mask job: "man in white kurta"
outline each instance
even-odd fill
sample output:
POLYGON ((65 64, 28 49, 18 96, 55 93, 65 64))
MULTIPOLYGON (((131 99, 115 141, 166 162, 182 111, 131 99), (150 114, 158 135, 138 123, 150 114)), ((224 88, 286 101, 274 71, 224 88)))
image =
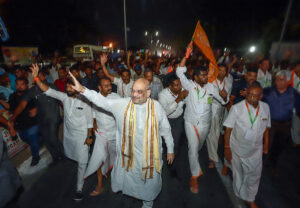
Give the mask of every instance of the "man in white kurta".
POLYGON ((270 61, 268 59, 264 59, 260 62, 257 76, 257 80, 263 88, 270 87, 272 83, 272 75, 268 70, 270 67, 270 61))
POLYGON ((63 129, 64 135, 63 140, 64 152, 66 156, 72 160, 76 161, 78 163, 77 182, 77 192, 75 196, 74 200, 78 201, 82 200, 83 196, 81 192, 84 184, 84 173, 85 173, 88 161, 89 144, 92 134, 93 122, 92 111, 90 103, 84 96, 78 93, 73 89, 70 81, 67 81, 66 86, 66 94, 59 91, 52 89, 38 79, 38 73, 39 69, 38 65, 33 65, 32 69, 31 67, 33 77, 36 83, 44 93, 48 96, 52 97, 61 101, 63 105, 64 111, 64 118, 63 129))
MULTIPOLYGON (((102 185, 102 176, 107 174, 113 166, 116 156, 116 122, 114 117, 112 113, 94 105, 92 111, 93 109, 93 116, 96 122, 95 133, 96 139, 94 145, 93 152, 90 158, 88 166, 85 175, 86 178, 97 170, 98 184, 94 191, 89 195, 96 196, 102 193, 103 190, 102 185)), ((99 93, 105 97, 109 99, 118 99, 121 97, 117 94, 112 92, 112 88, 111 81, 107 78, 103 78, 98 82, 99 93)))
MULTIPOLYGON (((219 158, 217 153, 218 149, 219 138, 221 130, 223 127, 222 123, 225 110, 225 106, 216 99, 214 98, 212 102, 212 115, 211 126, 210 131, 208 135, 207 145, 208 153, 210 161, 209 168, 213 168, 215 162, 219 162, 219 158)), ((226 99, 226 103, 228 102, 232 87, 232 83, 230 82, 226 79, 227 67, 226 65, 219 65, 219 71, 217 79, 212 82, 213 85, 220 91, 226 91, 224 92, 227 96, 226 99)))
POLYGON ((170 165, 173 161, 174 157, 173 150, 173 140, 170 125, 163 109, 157 101, 150 99, 149 81, 143 79, 139 79, 134 83, 131 98, 112 99, 108 99, 96 92, 82 87, 79 82, 75 80, 75 84, 74 88, 80 92, 94 104, 112 113, 116 120, 117 129, 116 136, 116 160, 111 175, 111 183, 113 192, 122 191, 124 194, 143 200, 143 207, 152 207, 153 201, 157 196, 161 190, 162 184, 161 174, 156 170, 161 170, 163 162, 162 159, 162 143, 161 136, 163 136, 167 147, 167 160, 170 165), (149 101, 154 103, 155 114, 157 115, 158 127, 158 141, 159 159, 160 167, 154 167, 153 173, 152 177, 144 179, 142 176, 143 172, 143 159, 145 154, 144 149, 144 133, 146 121, 146 117, 147 105, 149 101), (124 135, 126 119, 124 121, 125 112, 127 111, 129 103, 134 103, 135 109, 134 108, 136 122, 134 122, 135 128, 131 131, 134 131, 133 146, 132 144, 134 159, 132 168, 125 168, 122 161, 126 155, 122 153, 124 143, 122 140, 124 135))
POLYGON ((268 130, 271 126, 270 112, 269 107, 266 103, 259 101, 262 97, 262 88, 259 86, 250 86, 247 91, 246 99, 241 101, 233 106, 232 107, 227 118, 223 124, 226 128, 225 137, 225 157, 229 162, 231 160, 233 177, 233 189, 236 196, 250 203, 250 207, 257 207, 254 202, 257 193, 261 175, 262 167, 262 154, 268 152, 268 130))
POLYGON ((186 98, 186 107, 184 115, 185 125, 185 130, 188 141, 188 151, 190 167, 191 172, 192 176, 190 182, 190 190, 194 193, 198 193, 198 177, 202 175, 203 173, 200 167, 199 160, 199 156, 198 152, 202 147, 205 141, 209 131, 211 123, 212 103, 213 98, 217 99, 220 103, 224 104, 227 103, 223 100, 227 97, 224 94, 220 97, 219 90, 213 84, 207 83, 208 79, 208 70, 203 68, 199 69, 194 69, 194 77, 195 81, 187 79, 185 73, 187 69, 185 65, 186 60, 184 57, 181 62, 179 67, 176 69, 176 73, 180 80, 183 88, 190 92, 186 98))

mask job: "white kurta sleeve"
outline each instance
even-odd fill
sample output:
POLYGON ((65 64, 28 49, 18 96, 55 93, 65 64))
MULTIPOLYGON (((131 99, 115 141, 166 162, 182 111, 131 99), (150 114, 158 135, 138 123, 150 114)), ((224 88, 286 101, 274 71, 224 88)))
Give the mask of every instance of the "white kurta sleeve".
POLYGON ((189 88, 194 88, 194 87, 190 80, 188 80, 184 73, 188 70, 187 69, 184 65, 184 67, 178 67, 176 70, 176 74, 179 78, 181 82, 183 88, 187 90, 191 89, 189 88))
POLYGON ((178 107, 178 103, 175 102, 175 100, 171 102, 168 102, 168 97, 162 92, 160 92, 158 98, 159 102, 162 106, 165 111, 167 116, 171 114, 176 111, 177 107, 178 107))
POLYGON ((53 89, 49 87, 47 91, 44 92, 47 96, 52 97, 58 100, 63 101, 66 97, 67 99, 67 94, 53 89))
POLYGON ((230 128, 234 128, 237 117, 236 110, 235 106, 232 106, 225 121, 224 120, 223 126, 230 128))
POLYGON ((159 135, 163 137, 167 147, 167 152, 170 153, 174 153, 174 142, 171 131, 171 127, 168 120, 165 112, 161 106, 159 104, 159 109, 158 113, 160 114, 159 129, 159 135))
POLYGON ((111 101, 114 101, 109 99, 108 99, 104 97, 101 93, 97 93, 96 91, 85 88, 85 92, 83 94, 85 97, 95 105, 102 108, 107 111, 111 112, 112 111, 111 106, 111 101))

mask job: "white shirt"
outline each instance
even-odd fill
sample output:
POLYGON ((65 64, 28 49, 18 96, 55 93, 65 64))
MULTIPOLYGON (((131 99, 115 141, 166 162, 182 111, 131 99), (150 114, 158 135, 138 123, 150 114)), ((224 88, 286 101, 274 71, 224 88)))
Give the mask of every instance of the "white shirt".
POLYGON ((184 73, 187 71, 186 67, 178 67, 176 71, 177 76, 179 77, 182 85, 184 89, 188 90, 190 92, 186 98, 186 107, 184 117, 185 120, 194 124, 197 124, 197 122, 210 122, 211 118, 212 107, 212 103, 213 97, 223 105, 227 103, 220 97, 218 88, 216 88, 212 83, 207 83, 203 88, 195 82, 187 79, 184 73))
POLYGON ((65 93, 57 91, 50 88, 44 93, 48 96, 52 97, 61 101, 63 105, 64 109, 64 138, 63 142, 64 148, 64 152, 67 157, 78 162, 83 163, 87 163, 88 159, 88 146, 84 144, 87 137, 87 132, 89 128, 93 128, 93 123, 92 110, 89 102, 80 94, 75 98, 70 97, 65 93))
POLYGON ((130 81, 128 84, 125 84, 121 78, 114 77, 114 79, 113 83, 117 85, 117 93, 122 97, 131 97, 131 93, 133 84, 134 83, 132 79, 130 81))
POLYGON ((177 96, 173 94, 171 90, 168 88, 164 88, 159 94, 158 99, 160 103, 164 109, 168 118, 171 119, 177 118, 181 116, 183 112, 184 101, 180 101, 178 104, 175 100, 177 99, 178 95, 177 96))
POLYGON ((52 77, 53 82, 59 78, 58 73, 58 69, 61 67, 58 63, 57 66, 52 66, 49 71, 50 75, 51 79, 52 77))
POLYGON ((165 67, 161 67, 160 70, 160 74, 166 75, 168 72, 171 66, 167 66, 165 67))
MULTIPOLYGON (((227 127, 233 129, 231 133, 230 140, 230 144, 231 150, 235 152, 238 155, 244 158, 249 157, 256 153, 258 150, 261 151, 263 142, 263 135, 266 129, 271 127, 271 123, 269 106, 266 103, 259 101, 259 110, 257 118, 252 126, 246 105, 245 99, 237 104, 233 105, 223 125, 227 127), (246 136, 247 130, 249 134, 249 132, 253 131, 253 136, 249 139, 247 135, 246 136)), ((252 105, 248 104, 253 120, 255 119, 256 114, 258 107, 255 109, 252 105)))
MULTIPOLYGON (((95 118, 97 122, 98 130, 105 139, 110 140, 115 140, 116 132, 116 122, 114 117, 111 112, 109 112, 105 110, 102 108, 98 107, 95 105, 93 105, 93 118, 95 118)), ((109 99, 117 99, 121 97, 119 95, 115 93, 112 93, 106 96, 109 99)))
POLYGON ((270 87, 272 83, 272 77, 271 73, 267 71, 266 74, 260 69, 258 69, 257 80, 260 84, 262 87, 263 88, 270 87))

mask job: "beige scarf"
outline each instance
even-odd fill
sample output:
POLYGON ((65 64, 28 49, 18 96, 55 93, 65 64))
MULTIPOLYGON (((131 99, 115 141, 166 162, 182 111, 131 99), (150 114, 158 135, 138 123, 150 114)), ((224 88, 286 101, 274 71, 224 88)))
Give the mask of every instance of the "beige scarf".
MULTIPOLYGON (((147 107, 146 114, 146 119, 144 133, 143 152, 142 175, 142 179, 146 181, 146 178, 153 178, 153 169, 155 168, 158 173, 161 171, 159 153, 159 145, 158 124, 157 117, 154 106, 154 102, 149 97, 146 103, 147 107)), ((124 116, 123 126, 122 149, 122 167, 125 167, 127 171, 132 169, 133 165, 134 157, 134 145, 136 122, 136 107, 134 103, 130 100, 126 108, 124 116)))

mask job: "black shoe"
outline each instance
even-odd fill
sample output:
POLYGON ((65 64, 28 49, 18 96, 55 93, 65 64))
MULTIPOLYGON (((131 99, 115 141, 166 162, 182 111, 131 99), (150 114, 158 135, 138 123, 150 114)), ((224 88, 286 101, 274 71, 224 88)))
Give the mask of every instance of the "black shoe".
POLYGON ((73 199, 76 201, 82 201, 83 197, 83 195, 81 191, 78 191, 75 195, 75 197, 73 199))
POLYGON ((39 163, 40 157, 39 156, 37 157, 33 157, 31 163, 30 167, 31 166, 35 166, 39 163))

